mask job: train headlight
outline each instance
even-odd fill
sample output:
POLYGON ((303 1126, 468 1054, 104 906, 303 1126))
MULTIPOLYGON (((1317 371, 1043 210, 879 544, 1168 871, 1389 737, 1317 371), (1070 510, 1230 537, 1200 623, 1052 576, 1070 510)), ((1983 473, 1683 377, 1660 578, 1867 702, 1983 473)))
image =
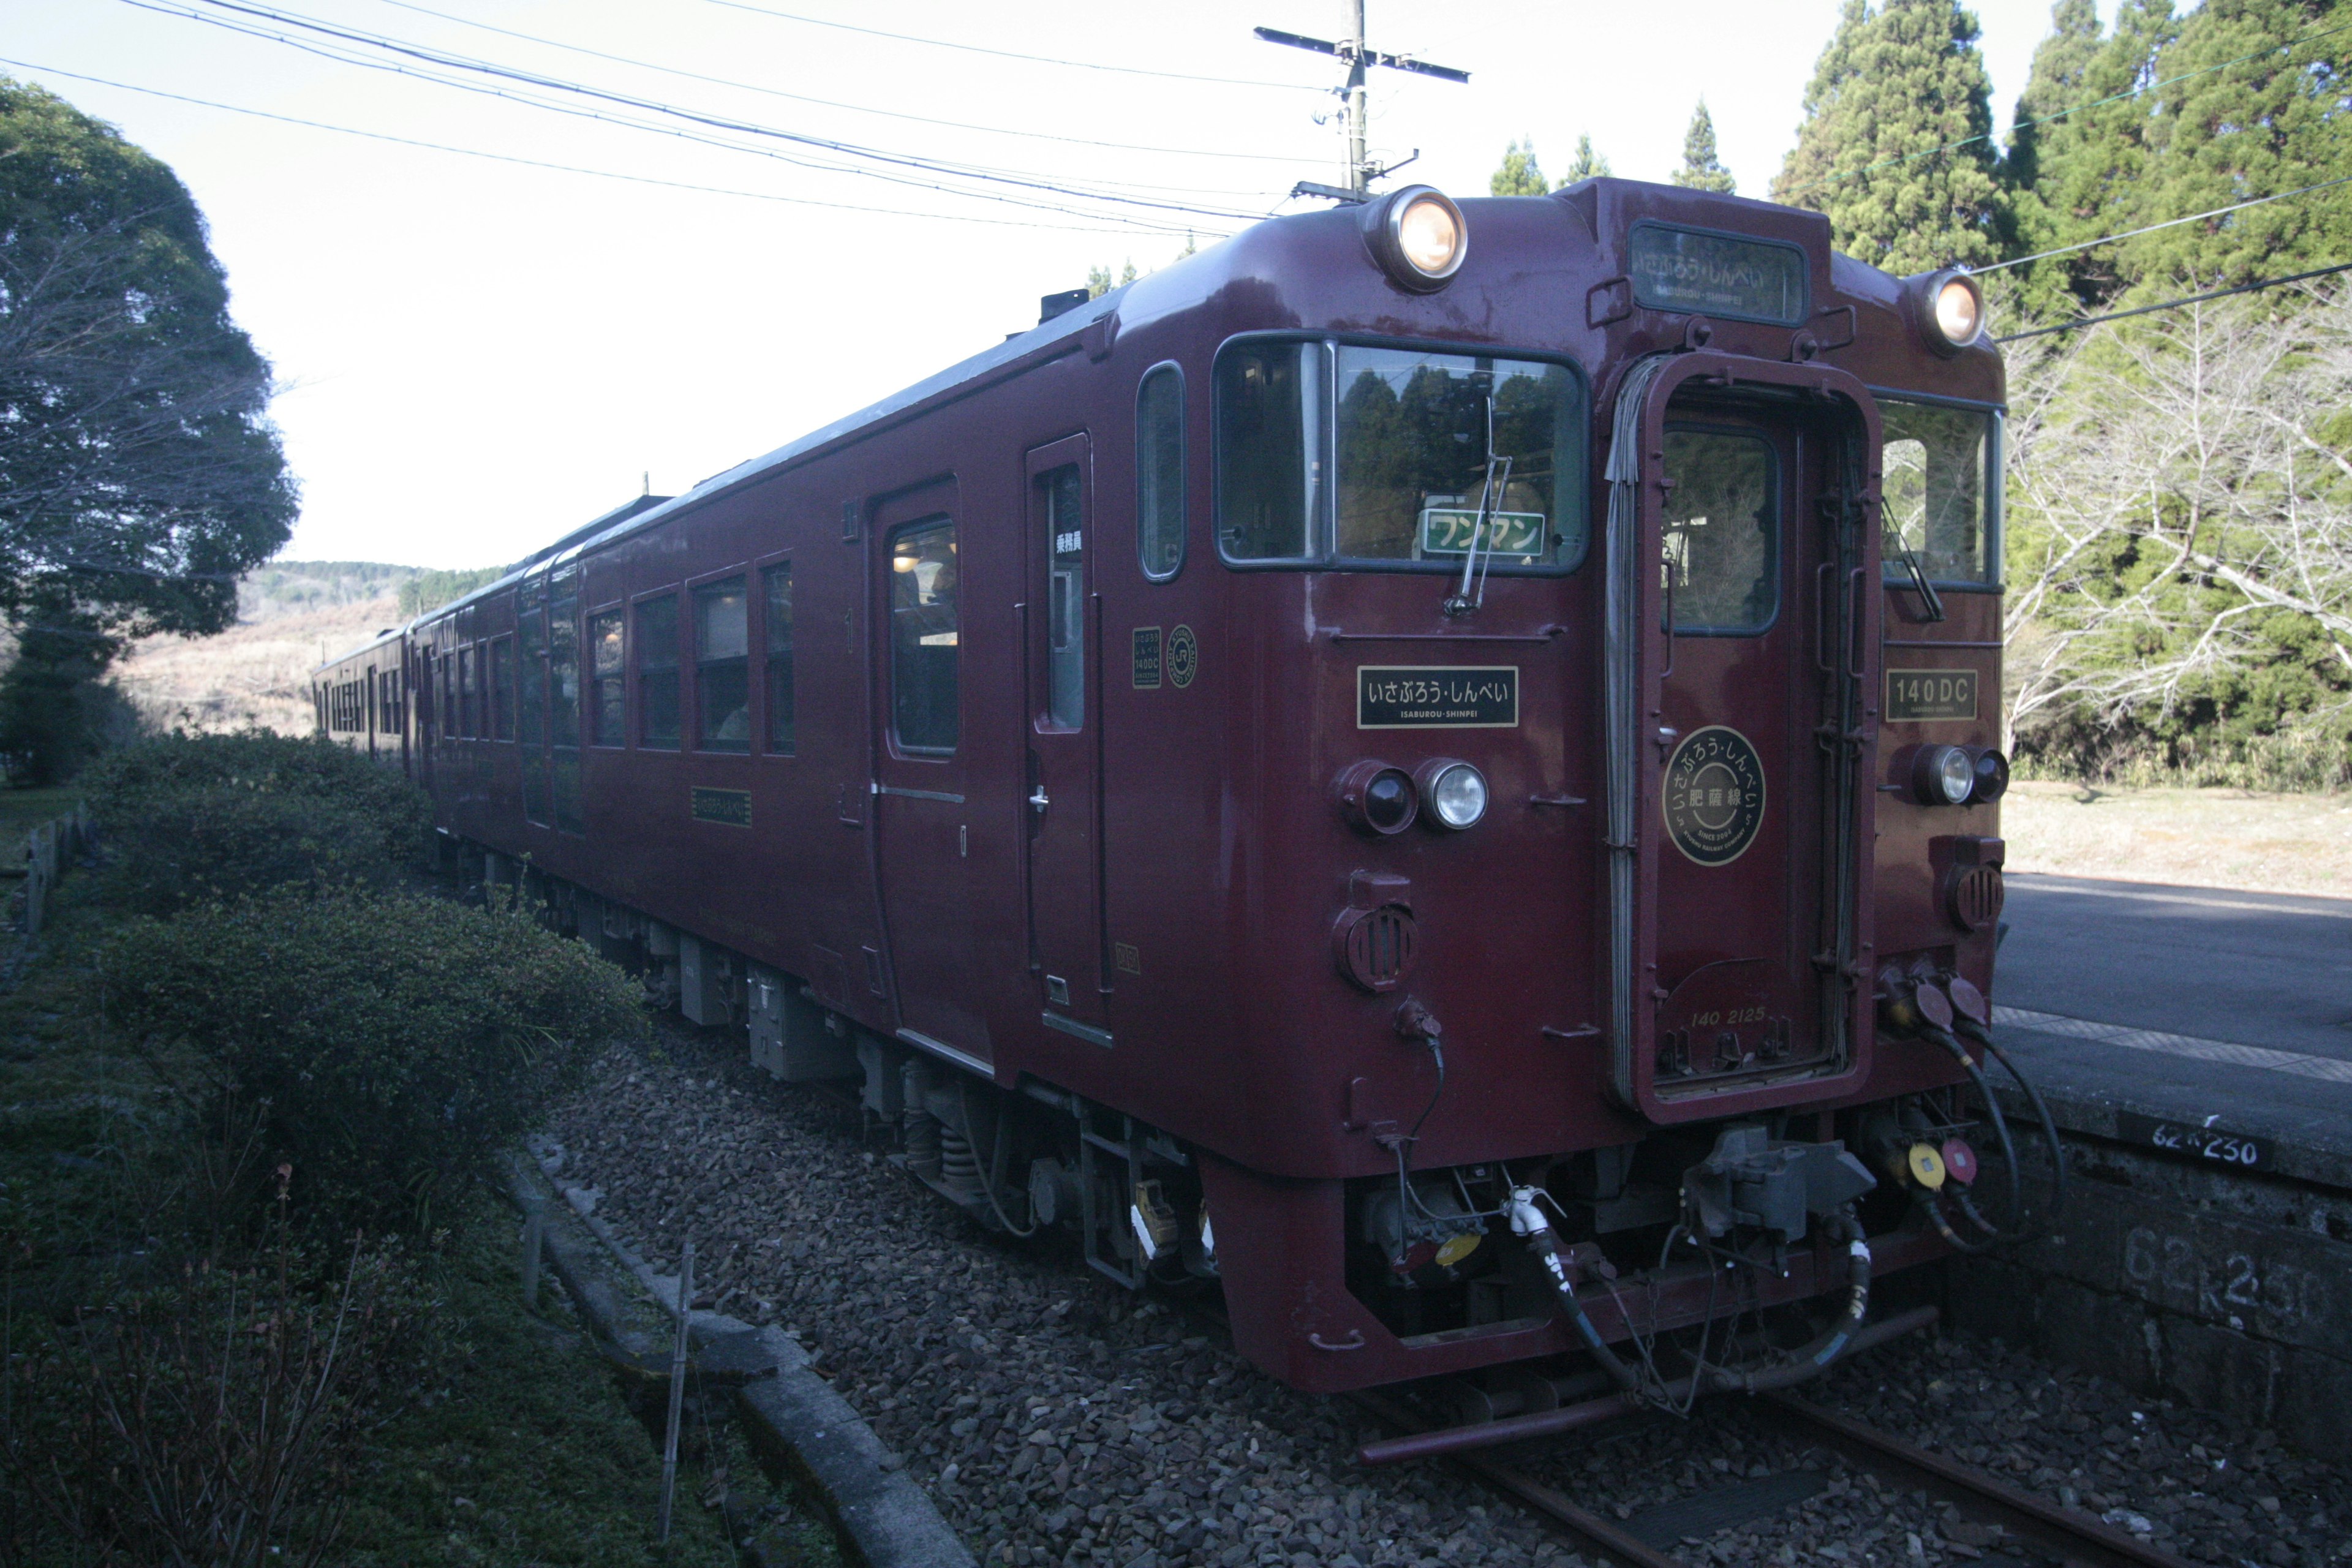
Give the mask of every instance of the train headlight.
POLYGON ((1930 745, 1921 747, 1914 758, 1911 782, 1914 794, 1922 804, 1958 805, 1967 803, 1976 784, 1975 762, 1965 749, 1951 745, 1930 745))
POLYGON ((1488 805, 1489 791, 1483 774, 1471 763, 1451 760, 1439 760, 1424 764, 1418 772, 1416 782, 1435 822, 1449 829, 1465 830, 1481 821, 1488 805))
POLYGON ((1985 327, 1986 310, 1981 289, 1970 275, 1949 269, 1915 276, 1904 281, 1910 310, 1923 340, 1937 353, 1948 357, 1977 340, 1985 327))
POLYGON ((1343 816, 1359 830, 1384 837, 1400 833, 1412 825, 1418 813, 1420 793, 1412 775, 1400 768, 1374 761, 1359 762, 1342 773, 1335 783, 1334 795, 1343 816))
POLYGON ((1963 278, 1954 277, 1946 280, 1937 290, 1934 313, 1937 328, 1947 342, 1958 345, 1973 342, 1980 330, 1983 313, 1981 301, 1972 282, 1963 278))
POLYGON ((2010 765, 2006 758, 1996 750, 1988 748, 1976 755, 1973 764, 1973 785, 1969 804, 1988 804, 1999 800, 2005 792, 2010 781, 2010 765))
POLYGON ((1363 206, 1367 237, 1382 268, 1399 286, 1420 293, 1442 288, 1459 269, 1466 255, 1466 225, 1462 212, 1452 200, 1431 186, 1414 184, 1363 206))

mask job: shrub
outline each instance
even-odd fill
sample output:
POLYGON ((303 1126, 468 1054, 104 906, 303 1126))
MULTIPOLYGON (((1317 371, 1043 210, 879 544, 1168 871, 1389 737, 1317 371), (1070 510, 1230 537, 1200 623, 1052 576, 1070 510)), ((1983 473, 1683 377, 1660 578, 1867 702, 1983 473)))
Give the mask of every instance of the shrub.
POLYGON ((314 896, 286 888, 235 904, 202 904, 168 920, 132 919, 100 948, 95 969, 108 1023, 144 1045, 158 1070, 180 1085, 210 1122, 232 1120, 240 1102, 259 1106, 269 1157, 295 1166, 297 1197, 318 1222, 425 1226, 457 1184, 480 1173, 582 1076, 600 1043, 645 1031, 635 988, 620 970, 512 909, 478 910, 431 897, 344 889, 314 896))
POLYGON ((164 914, 192 904, 294 883, 314 889, 349 883, 382 885, 421 865, 430 841, 431 806, 424 793, 384 766, 321 737, 294 739, 252 730, 231 734, 173 734, 112 752, 89 771, 89 800, 109 854, 97 890, 107 902, 135 912, 164 914))

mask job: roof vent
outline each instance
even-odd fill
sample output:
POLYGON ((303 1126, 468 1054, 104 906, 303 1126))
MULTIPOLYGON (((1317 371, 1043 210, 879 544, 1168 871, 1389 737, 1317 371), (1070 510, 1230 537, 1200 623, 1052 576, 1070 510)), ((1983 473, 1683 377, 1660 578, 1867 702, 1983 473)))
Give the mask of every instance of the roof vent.
POLYGON ((1040 299, 1040 325, 1071 310, 1088 303, 1093 297, 1088 289, 1079 288, 1045 295, 1040 299))

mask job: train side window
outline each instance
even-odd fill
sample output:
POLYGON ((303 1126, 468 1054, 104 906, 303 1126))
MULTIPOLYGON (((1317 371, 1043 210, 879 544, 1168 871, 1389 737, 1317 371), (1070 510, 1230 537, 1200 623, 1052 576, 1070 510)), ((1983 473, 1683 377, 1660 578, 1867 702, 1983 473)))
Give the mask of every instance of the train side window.
POLYGON ((1297 342, 1250 342, 1228 348, 1218 359, 1214 376, 1217 465, 1216 518, 1221 552, 1237 562, 1303 560, 1318 552, 1317 522, 1319 514, 1323 344, 1297 342))
POLYGON ((1671 485, 1662 521, 1662 585, 1672 608, 1672 630, 1678 635, 1752 635, 1767 629, 1776 618, 1779 605, 1778 485, 1773 448, 1759 437, 1732 431, 1678 429, 1665 435, 1664 476, 1671 485))
POLYGON ((1153 368, 1143 379, 1138 395, 1136 464, 1139 488, 1137 515, 1139 557, 1143 575, 1155 582, 1173 579, 1182 568, 1186 542, 1183 382, 1181 369, 1171 363, 1153 368))
POLYGON ((546 737, 546 626, 544 609, 533 604, 522 611, 520 619, 521 694, 520 707, 521 742, 528 746, 542 745, 546 737))
POLYGON ((639 694, 639 744, 648 748, 677 751, 681 742, 679 650, 677 599, 673 594, 640 603, 635 609, 639 694))
POLYGON ((764 674, 768 751, 772 754, 792 755, 795 750, 794 637, 792 564, 786 562, 763 570, 764 674))
POLYGON ((960 737, 958 668, 960 636, 956 525, 946 519, 898 529, 891 537, 888 601, 890 632, 893 731, 898 747, 910 752, 941 755, 953 752, 960 737))
POLYGON ((1085 526, 1080 470, 1069 464, 1038 476, 1051 542, 1048 588, 1047 712, 1052 726, 1067 731, 1082 729, 1085 721, 1085 620, 1086 616, 1085 526))
POLYGON ((480 735, 479 714, 480 686, 478 645, 468 645, 459 650, 459 684, 461 694, 458 728, 459 734, 471 738, 480 735))
POLYGON ((739 576, 694 590, 698 748, 706 751, 747 752, 750 748, 748 606, 746 579, 739 576))
POLYGON ((580 742, 580 678, 579 664, 578 575, 576 568, 557 575, 551 585, 549 617, 549 655, 551 738, 556 746, 577 746, 580 742))
POLYGON ((490 643, 490 676, 493 736, 498 741, 509 742, 514 739, 516 699, 515 668, 512 637, 504 635, 490 643))
POLYGON ((625 675, 625 625, 623 613, 616 609, 594 615, 590 628, 592 697, 590 707, 593 745, 619 748, 626 743, 625 675))

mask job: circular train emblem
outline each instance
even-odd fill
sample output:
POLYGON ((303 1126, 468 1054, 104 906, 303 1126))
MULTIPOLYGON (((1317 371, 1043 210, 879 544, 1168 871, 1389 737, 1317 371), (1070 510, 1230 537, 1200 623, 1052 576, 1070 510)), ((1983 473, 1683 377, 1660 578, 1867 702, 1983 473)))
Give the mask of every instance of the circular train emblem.
POLYGON ((1194 633, 1188 625, 1178 625, 1172 629, 1168 639, 1166 658, 1168 677, 1172 685, 1179 689, 1189 688, 1198 671, 1199 651, 1194 633))
POLYGON ((1676 746, 1665 769, 1663 791, 1664 821, 1674 844, 1689 858, 1701 866, 1722 866, 1736 860, 1753 842, 1762 824, 1766 803, 1766 783, 1759 756, 1747 737, 1726 726, 1710 726, 1693 731, 1676 746))

